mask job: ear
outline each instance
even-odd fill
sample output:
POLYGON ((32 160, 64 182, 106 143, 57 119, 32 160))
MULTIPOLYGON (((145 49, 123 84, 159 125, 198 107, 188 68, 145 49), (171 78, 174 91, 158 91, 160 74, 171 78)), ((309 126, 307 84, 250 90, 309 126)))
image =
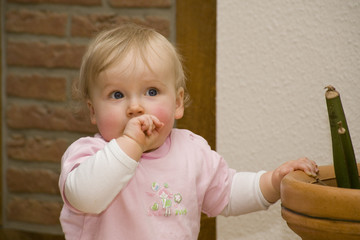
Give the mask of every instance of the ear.
POLYGON ((184 111, 184 90, 181 86, 177 91, 176 98, 176 104, 175 115, 175 119, 181 119, 183 117, 184 111))
POLYGON ((95 110, 93 105, 90 99, 87 100, 87 105, 89 110, 90 118, 92 124, 96 125, 96 123, 95 110))

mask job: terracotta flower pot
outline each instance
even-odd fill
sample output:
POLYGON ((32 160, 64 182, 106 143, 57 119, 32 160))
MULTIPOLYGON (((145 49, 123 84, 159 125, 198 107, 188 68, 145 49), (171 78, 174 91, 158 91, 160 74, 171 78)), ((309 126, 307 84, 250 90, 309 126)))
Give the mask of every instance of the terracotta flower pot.
MULTIPOLYGON (((317 182, 314 178, 307 176, 303 171, 296 171, 285 176, 281 184, 282 217, 286 220, 289 227, 304 240, 345 240, 360 239, 360 190, 340 188, 336 187, 336 180, 333 165, 328 166, 319 166, 319 178, 321 181, 317 182), (320 182, 327 184, 325 185, 321 184, 320 182)), ((360 164, 357 165, 360 173, 360 164)))

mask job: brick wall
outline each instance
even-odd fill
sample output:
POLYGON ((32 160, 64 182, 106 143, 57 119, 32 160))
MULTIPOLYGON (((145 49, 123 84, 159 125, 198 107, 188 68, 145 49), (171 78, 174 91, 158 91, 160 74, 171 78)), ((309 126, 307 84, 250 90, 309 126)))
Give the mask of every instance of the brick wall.
POLYGON ((175 38, 175 0, 2 0, 2 20, 4 24, 2 31, 4 39, 4 80, 5 104, 3 126, 4 141, 3 152, 4 172, 2 178, 5 187, 3 191, 4 199, 4 227, 39 232, 61 234, 58 218, 62 205, 57 183, 60 171, 60 158, 69 144, 81 136, 92 134, 97 130, 90 123, 87 115, 75 114, 72 107, 76 101, 73 96, 71 90, 73 80, 77 78, 81 59, 90 37, 99 30, 115 24, 131 21, 154 27, 173 42, 175 38))

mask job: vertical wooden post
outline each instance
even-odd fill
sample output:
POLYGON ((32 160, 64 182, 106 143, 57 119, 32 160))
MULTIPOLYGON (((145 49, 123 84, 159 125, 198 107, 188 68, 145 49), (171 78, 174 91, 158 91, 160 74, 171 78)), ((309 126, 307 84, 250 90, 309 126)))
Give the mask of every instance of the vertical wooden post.
MULTIPOLYGON (((184 58, 186 72, 189 80, 187 85, 192 101, 190 106, 185 109, 185 114, 183 118, 177 122, 177 128, 186 128, 204 137, 214 150, 216 146, 216 0, 210 0, 205 2, 201 0, 178 0, 176 6, 177 10, 176 27, 176 44, 184 58)), ((199 239, 216 240, 216 222, 215 218, 207 218, 204 214, 202 217, 199 239)))
MULTIPOLYGON (((2 206, 3 200, 2 201, 3 195, 3 186, 2 188, 3 180, 2 165, 3 161, 2 144, 2 118, 3 120, 2 111, 2 87, 3 83, 1 81, 0 86, 0 228, 2 228, 3 222, 3 204, 2 206)), ((2 32, 2 28, 3 4, 0 4, 0 11, 1 15, 0 20, 0 79, 2 79, 2 32)), ((0 2, 3 3, 3 1, 0 2)), ((1 237, 1 232, 0 235, 1 237)))

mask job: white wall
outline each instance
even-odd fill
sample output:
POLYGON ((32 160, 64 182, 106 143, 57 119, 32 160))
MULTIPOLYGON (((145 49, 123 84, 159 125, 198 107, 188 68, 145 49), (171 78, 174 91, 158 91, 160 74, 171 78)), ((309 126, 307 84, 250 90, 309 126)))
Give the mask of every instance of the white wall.
MULTIPOLYGON (((332 164, 331 143, 324 93, 324 87, 330 83, 340 91, 357 158, 360 158, 360 19, 360 0, 317 0, 313 1, 293 0, 244 1, 236 0, 218 0, 217 47, 217 149, 227 160, 230 166, 241 171, 272 170, 285 161, 305 156, 315 160, 321 165, 332 164)), ((278 202, 267 211, 248 214, 243 216, 226 218, 218 216, 217 223, 218 239, 230 240, 235 239, 249 240, 270 239, 300 239, 288 229, 280 214, 280 206, 278 202)))

